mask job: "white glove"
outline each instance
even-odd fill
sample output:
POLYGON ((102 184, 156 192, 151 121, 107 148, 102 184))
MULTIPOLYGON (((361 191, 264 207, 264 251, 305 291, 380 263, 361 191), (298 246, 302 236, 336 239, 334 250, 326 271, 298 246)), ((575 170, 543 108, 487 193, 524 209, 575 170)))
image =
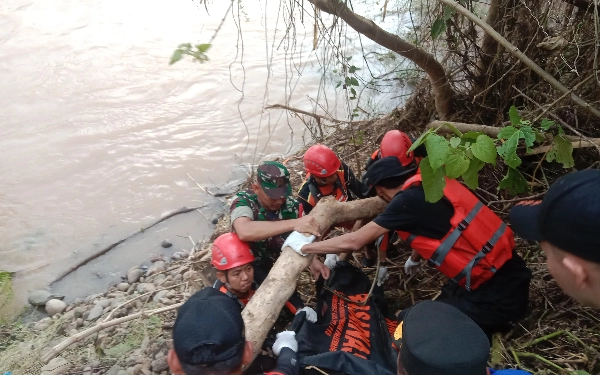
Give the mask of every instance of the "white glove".
POLYGON ((380 267, 377 276, 377 285, 380 286, 389 278, 389 273, 388 275, 387 267, 380 267))
POLYGON ((336 254, 327 254, 324 263, 328 268, 333 269, 336 267, 338 261, 340 261, 340 259, 338 255, 336 254))
POLYGON ((282 349, 286 347, 291 349, 292 351, 297 352, 298 348, 298 344, 295 338, 295 331, 284 331, 276 334, 276 340, 272 347, 273 353, 278 357, 282 349))
POLYGON ((309 237, 304 236, 301 232, 293 231, 287 238, 282 247, 282 251, 286 246, 293 249, 294 251, 303 256, 305 256, 308 254, 303 254, 301 250, 304 245, 312 243, 316 238, 313 234, 309 237))
POLYGON ((306 312, 306 320, 307 320, 312 323, 315 323, 317 320, 317 314, 315 310, 310 307, 307 306, 297 311, 296 314, 297 315, 303 311, 306 312))
POLYGON ((411 257, 409 257, 405 263, 404 266, 405 273, 408 275, 416 274, 419 271, 418 266, 420 266, 420 261, 413 261, 411 257))

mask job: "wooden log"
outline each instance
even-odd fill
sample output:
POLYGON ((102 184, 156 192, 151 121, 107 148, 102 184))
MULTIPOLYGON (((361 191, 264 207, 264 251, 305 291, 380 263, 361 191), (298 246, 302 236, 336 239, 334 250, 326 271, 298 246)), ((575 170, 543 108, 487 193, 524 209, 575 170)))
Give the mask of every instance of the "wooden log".
MULTIPOLYGON (((314 255, 303 257, 290 248, 286 246, 266 278, 242 312, 246 331, 246 340, 251 341, 254 349, 254 359, 260 351, 264 340, 279 315, 281 310, 296 288, 298 276, 310 263, 314 255)), ((386 205, 384 201, 377 197, 342 203, 330 197, 326 197, 320 200, 310 213, 319 223, 321 233, 325 232, 333 225, 337 223, 373 217, 382 212, 386 205)))

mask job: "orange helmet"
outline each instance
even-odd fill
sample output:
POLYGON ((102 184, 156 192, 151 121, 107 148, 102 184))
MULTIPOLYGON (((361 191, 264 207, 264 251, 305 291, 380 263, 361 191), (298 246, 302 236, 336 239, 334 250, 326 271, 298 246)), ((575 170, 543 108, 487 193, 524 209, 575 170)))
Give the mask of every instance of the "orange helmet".
POLYGON ((399 160, 403 167, 414 161, 414 152, 406 153, 412 145, 412 142, 406 134, 398 130, 387 131, 380 144, 381 156, 383 158, 390 156, 396 156, 399 160))
POLYGON ((223 271, 231 269, 251 262, 255 259, 250 248, 248 243, 240 240, 237 234, 233 233, 227 233, 218 237, 213 243, 211 264, 218 270, 223 271))
POLYGON ((331 149, 326 146, 321 144, 317 144, 310 147, 304 155, 303 160, 306 171, 315 176, 320 177, 327 177, 332 175, 340 168, 341 164, 340 160, 331 149))

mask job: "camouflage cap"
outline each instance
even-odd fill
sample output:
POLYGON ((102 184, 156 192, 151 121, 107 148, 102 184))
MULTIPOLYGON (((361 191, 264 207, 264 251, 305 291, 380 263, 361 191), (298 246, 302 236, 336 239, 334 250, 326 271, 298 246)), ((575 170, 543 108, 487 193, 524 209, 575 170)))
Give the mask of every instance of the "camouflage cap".
POLYGON ((291 185, 289 179, 289 172, 285 166, 279 162, 267 161, 261 164, 257 169, 258 182, 269 197, 275 199, 285 198, 292 195, 291 185))

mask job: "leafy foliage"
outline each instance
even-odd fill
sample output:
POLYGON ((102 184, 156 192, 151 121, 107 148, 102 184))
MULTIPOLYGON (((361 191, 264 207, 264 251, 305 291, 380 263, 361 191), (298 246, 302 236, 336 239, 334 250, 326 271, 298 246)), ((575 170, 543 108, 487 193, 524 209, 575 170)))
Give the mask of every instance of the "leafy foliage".
POLYGON ((511 125, 501 129, 496 140, 481 132, 468 132, 463 134, 457 129, 449 124, 442 125, 450 128, 454 133, 447 137, 437 134, 437 129, 430 129, 419 137, 413 144, 410 151, 424 144, 428 155, 420 164, 426 198, 427 202, 434 202, 442 198, 446 178, 456 179, 461 177, 470 189, 478 188, 479 172, 487 164, 495 165, 498 155, 508 167, 507 173, 497 188, 507 190, 511 195, 526 192, 530 189, 525 178, 517 168, 521 165, 522 161, 517 152, 518 147, 524 147, 527 153, 537 143, 552 141, 552 146, 545 156, 548 162, 555 161, 561 163, 564 168, 572 167, 574 163, 572 155, 573 148, 571 142, 565 137, 563 129, 551 120, 543 119, 539 125, 533 125, 530 121, 521 119, 516 107, 512 106, 509 111, 511 125), (556 136, 551 130, 556 129, 556 136))
POLYGON ((180 44, 174 52, 169 62, 169 66, 181 60, 185 54, 192 57, 194 61, 201 63, 208 61, 209 59, 206 53, 211 46, 211 44, 203 44, 193 45, 190 43, 183 43, 185 44, 180 44))

